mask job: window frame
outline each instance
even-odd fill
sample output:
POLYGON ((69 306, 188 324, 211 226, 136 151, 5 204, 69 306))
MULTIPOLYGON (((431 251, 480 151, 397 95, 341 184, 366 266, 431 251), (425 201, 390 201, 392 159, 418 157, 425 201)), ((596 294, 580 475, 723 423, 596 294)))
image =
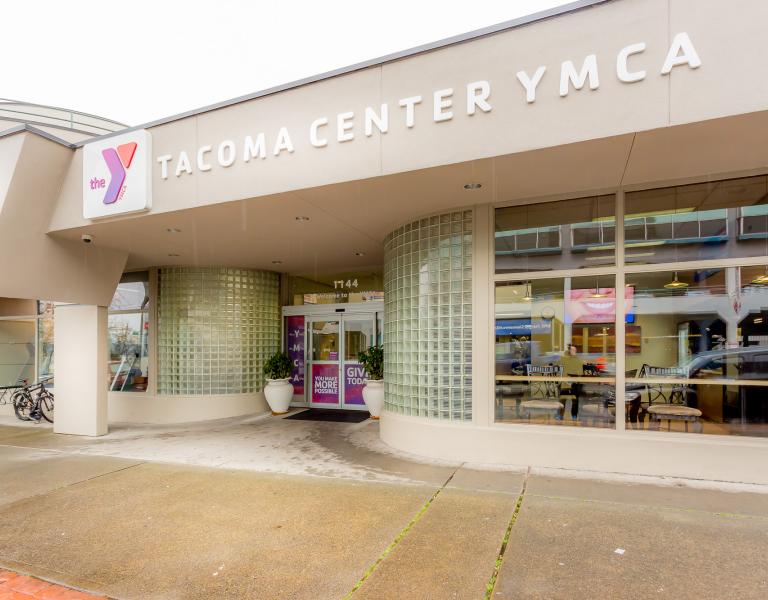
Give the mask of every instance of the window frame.
MULTIPOLYGON (((746 171, 719 174, 715 176, 686 178, 604 188, 491 203, 489 217, 489 231, 490 239, 487 247, 489 252, 488 315, 486 326, 489 333, 487 346, 490 365, 488 370, 494 383, 485 401, 490 426, 498 427, 545 427, 547 431, 563 429, 556 426, 496 422, 494 406, 495 369, 493 365, 495 353, 495 289, 497 284, 503 282, 572 277, 614 275, 616 289, 624 289, 628 274, 668 271, 699 270, 715 267, 747 267, 768 265, 768 257, 760 256, 671 262, 648 264, 625 264, 625 197, 627 193, 760 176, 768 176, 768 169, 757 169, 746 171), (567 270, 523 271, 512 273, 497 273, 494 238, 496 209, 592 197, 614 194, 615 202, 615 232, 614 265, 603 267, 588 267, 567 270)), ((614 431, 630 435, 657 436, 668 439, 670 435, 689 439, 688 433, 642 431, 627 430, 625 404, 617 401, 615 418, 614 431)), ((626 308, 624 295, 619 293, 616 297, 616 348, 624 348, 626 344, 626 308)), ((636 378, 626 378, 626 351, 616 351, 615 390, 624 390, 628 381, 633 382, 636 378)), ((607 431, 603 428, 579 427, 579 433, 587 435, 607 431)), ((724 385, 722 380, 694 380, 696 384, 724 385)), ((768 380, 747 381, 746 386, 768 386, 768 380)), ((744 385, 746 382, 728 380, 727 385, 744 385)), ((728 438, 728 435, 710 434, 707 438, 728 438)), ((666 378, 663 383, 678 382, 666 378)), ((759 439, 754 437, 746 437, 751 440, 759 439)))
MULTIPOLYGON (((147 314, 148 330, 149 330, 147 342, 148 346, 147 362, 148 382, 145 391, 130 391, 110 390, 111 380, 107 382, 107 393, 133 398, 155 396, 157 388, 157 352, 156 348, 157 324, 157 268, 129 270, 124 273, 148 272, 148 291, 149 299, 148 306, 144 309, 131 309, 111 310, 107 306, 107 316, 123 314, 139 314, 143 312, 147 314)), ((109 334, 107 330, 107 343, 109 343, 109 334)))

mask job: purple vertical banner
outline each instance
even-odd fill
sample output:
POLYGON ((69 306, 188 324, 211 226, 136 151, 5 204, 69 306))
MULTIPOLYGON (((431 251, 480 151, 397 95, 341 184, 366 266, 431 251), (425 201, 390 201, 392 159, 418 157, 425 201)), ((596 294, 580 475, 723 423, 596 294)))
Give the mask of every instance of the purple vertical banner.
POLYGON ((294 387, 294 395, 304 395, 305 383, 305 316, 288 316, 286 319, 286 329, 287 351, 289 357, 293 365, 290 380, 294 387))
POLYGON ((345 394, 345 404, 352 405, 363 405, 364 401, 362 393, 366 376, 364 368, 358 363, 345 363, 344 368, 345 394))
POLYGON ((312 364, 312 403, 335 404, 339 405, 339 370, 337 364, 312 364))

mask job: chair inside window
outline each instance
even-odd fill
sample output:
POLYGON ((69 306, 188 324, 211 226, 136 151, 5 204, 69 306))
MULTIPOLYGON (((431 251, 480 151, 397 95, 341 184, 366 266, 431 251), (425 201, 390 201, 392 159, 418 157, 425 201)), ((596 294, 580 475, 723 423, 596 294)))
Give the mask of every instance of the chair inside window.
MULTIPOLYGON (((659 427, 662 421, 666 420, 670 431, 672 421, 678 421, 683 422, 687 432, 689 422, 693 423, 695 430, 701 431, 700 417, 702 413, 699 409, 687 406, 688 402, 688 386, 683 383, 670 382, 669 384, 651 383, 646 384, 645 388, 648 396, 648 406, 646 410, 652 423, 659 427)), ((688 378, 687 370, 677 367, 655 367, 645 364, 641 367, 638 377, 651 379, 666 378, 688 378)))
MULTIPOLYGON (((529 382, 530 388, 530 397, 533 399, 541 399, 558 400, 560 395, 561 382, 557 381, 551 381, 533 380, 529 382)), ((526 364, 526 375, 532 377, 562 377, 563 373, 563 367, 559 365, 549 365, 543 366, 526 364)))
MULTIPOLYGON (((644 384, 647 395, 649 406, 655 403, 674 404, 680 404, 685 405, 687 402, 687 387, 685 384, 670 382, 669 384, 653 383, 644 384)), ((686 369, 677 367, 655 367, 644 363, 638 373, 638 378, 647 378, 651 379, 666 378, 687 378, 687 374, 686 369)))
MULTIPOLYGON (((521 416, 526 416, 529 421, 533 415, 545 415, 549 421, 550 417, 562 418, 564 406, 560 399, 560 391, 561 381, 531 380, 529 384, 529 400, 520 403, 521 416)), ((535 365, 526 365, 526 374, 530 377, 562 377, 563 371, 562 366, 556 365, 539 366, 535 365)))

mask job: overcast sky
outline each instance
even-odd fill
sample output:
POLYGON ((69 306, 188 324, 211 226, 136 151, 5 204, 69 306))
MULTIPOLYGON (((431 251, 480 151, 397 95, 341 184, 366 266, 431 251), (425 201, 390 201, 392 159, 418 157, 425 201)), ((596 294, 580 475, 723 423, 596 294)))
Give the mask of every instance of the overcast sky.
POLYGON ((0 55, 5 58, 0 96, 79 110, 135 125, 351 64, 567 3, 562 0, 482 0, 464 3, 433 0, 209 0, 139 0, 112 2, 105 0, 32 0, 4 4, 0 55))

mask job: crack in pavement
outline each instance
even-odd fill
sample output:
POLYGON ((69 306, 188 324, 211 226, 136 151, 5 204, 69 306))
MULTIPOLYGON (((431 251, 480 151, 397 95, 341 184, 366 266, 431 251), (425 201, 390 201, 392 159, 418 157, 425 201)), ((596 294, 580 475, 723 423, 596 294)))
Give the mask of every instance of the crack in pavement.
POLYGON ((377 559, 364 573, 349 593, 344 596, 344 600, 348 600, 362 587, 365 582, 376 570, 387 557, 408 534, 415 525, 424 515, 438 496, 443 491, 453 478, 462 465, 458 465, 446 480, 433 494, 409 522, 398 534, 377 559))
POLYGON ((521 491, 516 502, 514 510, 504 535, 501 545, 494 567, 493 571, 486 587, 485 600, 490 600, 493 595, 500 570, 502 566, 505 554, 512 531, 512 529, 519 515, 522 504, 526 491, 528 479, 531 473, 531 468, 528 467, 522 486, 521 491))

